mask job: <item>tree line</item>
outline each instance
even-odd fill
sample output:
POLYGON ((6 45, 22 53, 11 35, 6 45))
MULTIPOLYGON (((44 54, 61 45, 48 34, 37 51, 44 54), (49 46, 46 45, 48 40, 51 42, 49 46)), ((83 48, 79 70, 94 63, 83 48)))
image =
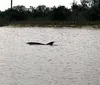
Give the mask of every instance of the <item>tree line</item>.
POLYGON ((81 3, 82 4, 77 4, 77 2, 73 1, 71 8, 69 9, 64 6, 60 6, 56 7, 55 6, 50 8, 51 7, 47 7, 44 5, 40 5, 37 7, 29 6, 31 7, 27 8, 24 6, 23 5, 13 6, 11 10, 10 8, 4 11, 0 11, 0 22, 6 21, 10 22, 17 21, 66 21, 75 23, 76 22, 82 22, 91 21, 95 22, 96 21, 100 21, 100 0, 90 0, 92 1, 86 0, 82 0, 81 3))

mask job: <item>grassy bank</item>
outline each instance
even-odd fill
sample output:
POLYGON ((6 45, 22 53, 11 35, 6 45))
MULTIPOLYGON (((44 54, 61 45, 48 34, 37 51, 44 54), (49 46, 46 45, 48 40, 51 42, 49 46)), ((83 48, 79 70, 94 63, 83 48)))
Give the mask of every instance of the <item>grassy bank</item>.
POLYGON ((75 22, 61 21, 23 21, 13 22, 15 21, 11 22, 5 21, 7 22, 4 22, 0 23, 0 26, 8 26, 21 27, 80 27, 78 28, 83 27, 85 27, 83 26, 87 27, 100 28, 100 22, 75 22))
POLYGON ((10 24, 9 21, 2 19, 0 19, 0 27, 3 26, 8 26, 10 24))

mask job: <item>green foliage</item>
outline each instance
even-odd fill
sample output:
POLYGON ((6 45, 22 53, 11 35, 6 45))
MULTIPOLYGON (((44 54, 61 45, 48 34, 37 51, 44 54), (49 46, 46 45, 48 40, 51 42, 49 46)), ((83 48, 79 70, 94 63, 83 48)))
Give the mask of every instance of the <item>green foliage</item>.
POLYGON ((100 19, 100 8, 96 7, 93 7, 88 10, 87 19, 91 21, 99 21, 100 19))
POLYGON ((69 9, 65 8, 65 6, 60 6, 57 8, 53 7, 52 10, 53 8, 52 15, 52 19, 54 20, 58 20, 63 21, 64 20, 68 20, 68 16, 69 17, 71 12, 70 11, 69 9))
POLYGON ((51 8, 47 7, 44 5, 40 5, 37 7, 36 8, 32 6, 29 7, 31 8, 26 8, 25 6, 21 5, 15 6, 11 9, 8 9, 4 11, 0 11, 0 24, 3 20, 3 22, 8 22, 6 23, 10 22, 23 21, 64 21, 71 22, 73 23, 74 21, 74 24, 78 22, 79 23, 89 21, 99 21, 100 19, 100 8, 98 4, 98 6, 94 6, 88 7, 87 3, 90 3, 85 1, 90 1, 88 0, 82 0, 85 2, 82 2, 82 5, 78 5, 77 3, 73 3, 70 9, 66 8, 65 6, 61 6, 55 7, 55 6, 51 8))

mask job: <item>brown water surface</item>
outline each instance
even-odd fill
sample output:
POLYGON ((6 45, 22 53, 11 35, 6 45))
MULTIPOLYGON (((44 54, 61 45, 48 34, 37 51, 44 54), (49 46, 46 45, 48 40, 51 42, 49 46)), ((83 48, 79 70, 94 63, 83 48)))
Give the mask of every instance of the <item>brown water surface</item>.
POLYGON ((26 28, 0 27, 0 85, 100 85, 100 30, 88 29, 84 29, 74 28, 76 29, 70 28, 43 28, 36 28, 38 27, 30 28, 26 28), (55 41, 55 46, 36 45, 32 45, 32 46, 25 44, 30 41, 46 43, 50 41, 55 41))

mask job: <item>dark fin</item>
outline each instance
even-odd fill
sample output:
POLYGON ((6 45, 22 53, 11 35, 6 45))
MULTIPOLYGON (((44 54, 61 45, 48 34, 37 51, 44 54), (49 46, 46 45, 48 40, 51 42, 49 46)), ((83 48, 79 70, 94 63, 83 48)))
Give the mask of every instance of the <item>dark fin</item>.
POLYGON ((51 45, 52 46, 54 42, 55 41, 53 41, 46 44, 47 45, 51 45))

